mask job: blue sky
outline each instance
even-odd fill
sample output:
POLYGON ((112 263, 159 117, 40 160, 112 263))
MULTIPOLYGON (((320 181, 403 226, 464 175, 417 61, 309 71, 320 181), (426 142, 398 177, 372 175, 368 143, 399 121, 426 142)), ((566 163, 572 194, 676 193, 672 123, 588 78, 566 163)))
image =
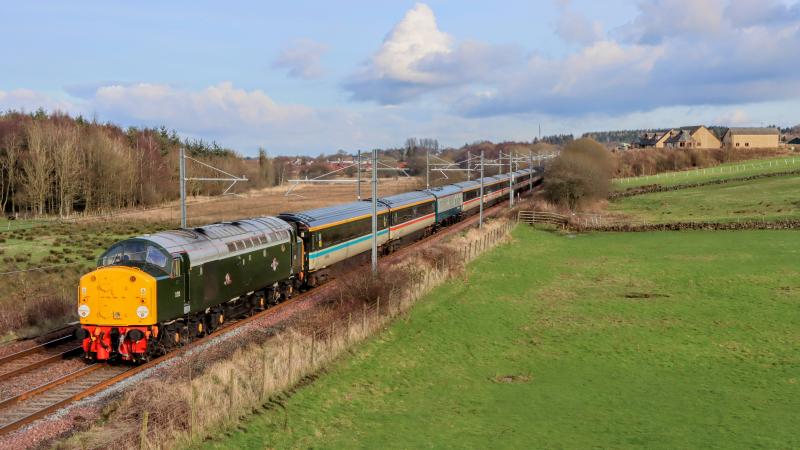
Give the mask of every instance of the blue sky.
POLYGON ((127 125, 167 125, 185 136, 214 140, 252 155, 260 145, 274 154, 308 154, 398 145, 410 136, 438 138, 443 144, 456 146, 477 140, 533 139, 540 123, 545 134, 628 128, 677 126, 698 123, 726 125, 796 124, 800 99, 800 6, 779 0, 614 0, 601 2, 576 0, 487 2, 469 1, 372 1, 218 2, 3 2, 0 32, 7 49, 0 61, 0 108, 56 109, 127 125))

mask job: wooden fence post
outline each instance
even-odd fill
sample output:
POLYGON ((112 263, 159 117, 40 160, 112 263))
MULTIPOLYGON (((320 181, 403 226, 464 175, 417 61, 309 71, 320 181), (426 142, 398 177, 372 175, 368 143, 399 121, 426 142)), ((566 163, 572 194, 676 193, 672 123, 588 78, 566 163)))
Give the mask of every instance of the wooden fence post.
POLYGON ((266 396, 267 364, 266 362, 267 358, 267 348, 265 344, 262 349, 262 386, 260 399, 263 404, 266 396))
POLYGON ((140 432, 140 449, 143 450, 146 448, 147 440, 147 433, 148 421, 149 411, 145 410, 142 417, 142 422, 140 432))
POLYGON ((312 334, 311 356, 311 363, 312 371, 315 365, 315 355, 316 335, 316 331, 313 331, 312 334))
POLYGON ((352 312, 348 313, 347 332, 346 343, 349 347, 350 341, 351 330, 352 322, 352 312))
POLYGON ((234 370, 232 367, 229 372, 229 378, 230 376, 229 385, 229 419, 232 419, 234 411, 234 391, 236 387, 235 382, 234 374, 234 370))

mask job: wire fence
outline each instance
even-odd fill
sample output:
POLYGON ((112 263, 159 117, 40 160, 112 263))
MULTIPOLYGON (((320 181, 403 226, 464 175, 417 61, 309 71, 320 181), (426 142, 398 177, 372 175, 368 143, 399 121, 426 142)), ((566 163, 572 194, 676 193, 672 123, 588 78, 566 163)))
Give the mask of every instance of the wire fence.
POLYGON ((733 165, 724 165, 715 167, 671 172, 666 172, 649 175, 613 179, 613 182, 619 184, 644 184, 661 180, 671 180, 678 179, 682 177, 687 178, 706 176, 712 176, 728 174, 739 174, 752 171, 759 171, 767 169, 772 169, 776 170, 783 169, 790 167, 800 167, 800 158, 791 157, 778 160, 774 160, 744 163, 733 165))
POLYGON ((644 218, 635 218, 615 216, 602 214, 582 213, 573 213, 569 218, 569 226, 577 230, 618 231, 677 230, 708 229, 726 230, 751 229, 795 229, 800 228, 800 219, 789 217, 739 217, 726 219, 706 220, 656 220, 644 218))

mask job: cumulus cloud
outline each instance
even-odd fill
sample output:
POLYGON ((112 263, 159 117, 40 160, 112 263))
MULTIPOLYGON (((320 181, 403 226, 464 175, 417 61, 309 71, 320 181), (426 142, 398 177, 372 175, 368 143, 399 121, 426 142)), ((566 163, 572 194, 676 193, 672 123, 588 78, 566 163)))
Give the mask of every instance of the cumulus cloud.
POLYGON ((261 90, 248 91, 236 88, 228 81, 219 84, 195 91, 176 88, 168 85, 141 83, 130 85, 113 85, 98 88, 90 102, 93 108, 104 115, 121 121, 156 125, 165 124, 190 132, 208 132, 223 133, 234 132, 248 126, 283 126, 311 116, 313 111, 306 106, 278 104, 261 90))
POLYGON ((491 77, 493 73, 517 58, 518 50, 512 46, 496 46, 473 41, 457 43, 453 37, 439 29, 434 12, 426 5, 421 3, 414 6, 389 33, 378 50, 361 69, 345 82, 344 86, 356 100, 375 101, 382 104, 396 104, 408 101, 428 92, 443 88, 484 81, 491 77))
POLYGON ((726 126, 749 126, 753 125, 753 120, 747 112, 741 109, 733 109, 735 110, 730 110, 716 116, 711 123, 716 124, 720 124, 726 126))
POLYGON ((272 67, 278 69, 285 69, 290 77, 307 80, 311 80, 321 78, 324 73, 321 63, 321 58, 328 50, 328 46, 308 39, 295 41, 290 47, 284 49, 272 63, 272 67))
POLYGON ((623 35, 626 39, 642 44, 658 44, 668 38, 676 36, 694 38, 718 34, 723 28, 723 18, 722 14, 726 5, 724 0, 645 0, 638 4, 640 10, 636 19, 623 27, 623 35))
POLYGON ((35 91, 28 89, 15 89, 8 91, 4 91, 0 90, 0 110, 14 110, 33 111, 41 108, 49 111, 74 112, 78 110, 77 106, 73 102, 58 99, 44 93, 35 91))
POLYGON ((457 110, 469 117, 538 112, 557 115, 618 114, 679 105, 729 105, 799 98, 800 80, 796 75, 800 67, 800 16, 792 20, 787 6, 773 2, 763 3, 766 12, 760 16, 743 12, 758 8, 748 0, 646 0, 639 4, 639 13, 630 23, 606 38, 559 58, 530 57, 522 67, 512 71, 492 89, 481 89, 464 96, 456 104, 457 110), (743 24, 745 15, 751 19, 743 24))

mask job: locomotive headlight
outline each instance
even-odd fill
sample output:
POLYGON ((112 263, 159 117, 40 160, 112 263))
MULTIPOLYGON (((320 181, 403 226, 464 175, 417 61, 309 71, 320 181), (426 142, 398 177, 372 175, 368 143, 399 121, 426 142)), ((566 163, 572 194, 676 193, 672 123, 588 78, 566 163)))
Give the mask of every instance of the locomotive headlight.
POLYGON ((139 306, 136 311, 137 316, 141 319, 142 319, 146 318, 149 314, 149 309, 145 306, 139 306))
POLYGON ((85 296, 87 292, 87 288, 85 287, 81 287, 81 294, 85 296))
POLYGON ((90 309, 88 305, 84 304, 83 304, 79 306, 78 311, 78 315, 82 318, 86 318, 90 313, 90 309))
POLYGON ((146 288, 140 288, 140 296, 142 297, 146 296, 146 288))

